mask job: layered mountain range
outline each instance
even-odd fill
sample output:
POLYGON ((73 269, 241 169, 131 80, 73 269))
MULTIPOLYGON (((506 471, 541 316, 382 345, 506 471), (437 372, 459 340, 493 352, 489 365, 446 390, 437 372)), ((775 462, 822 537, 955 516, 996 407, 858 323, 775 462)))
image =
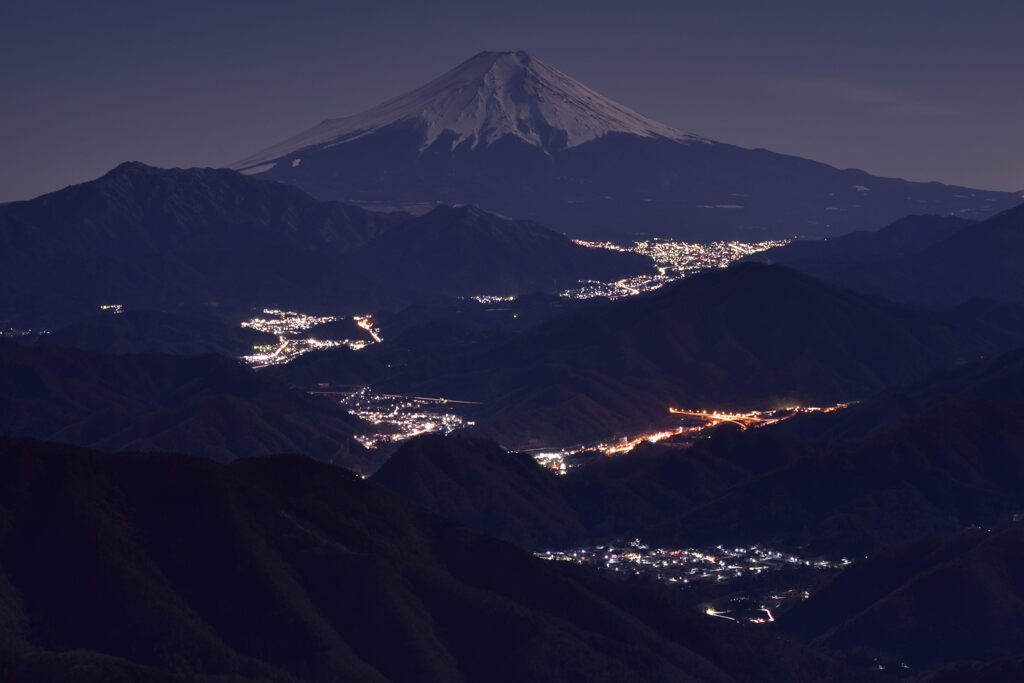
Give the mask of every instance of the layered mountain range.
POLYGON ((0 439, 0 674, 4 682, 69 681, 360 681, 368 683, 498 683, 533 680, 567 683, 642 683, 866 680, 825 657, 766 632, 735 633, 680 603, 677 596, 640 591, 536 558, 519 549, 423 511, 344 470, 300 457, 253 458, 227 465, 170 454, 107 453, 24 440, 0 439))
POLYGON ((176 451, 223 461, 252 456, 298 452, 345 467, 371 469, 375 459, 353 437, 369 427, 340 407, 295 390, 278 381, 260 376, 234 359, 214 355, 182 356, 154 353, 116 355, 55 347, 31 348, 0 339, 0 434, 33 437, 99 447, 109 450, 176 451))
POLYGON ((972 308, 939 314, 918 311, 830 285, 789 269, 759 264, 743 264, 690 277, 645 296, 576 307, 522 332, 421 347, 409 354, 394 343, 355 354, 343 348, 311 355, 273 372, 298 384, 367 382, 393 390, 483 402, 473 415, 479 430, 511 448, 565 446, 676 424, 667 408, 764 410, 797 404, 820 405, 865 398, 884 388, 917 380, 935 369, 1013 348, 1024 341, 1024 318, 1018 315, 989 316, 972 308))
POLYGON ((532 223, 510 220, 470 208, 442 207, 418 219, 406 214, 381 214, 335 202, 320 202, 291 186, 249 178, 233 171, 210 169, 162 169, 126 162, 100 178, 31 200, 0 206, 0 266, 6 275, 0 283, 0 320, 30 326, 86 318, 101 304, 119 303, 127 308, 229 314, 270 306, 352 313, 443 297, 552 291, 573 285, 579 278, 608 279, 650 271, 650 261, 638 255, 589 249, 574 244, 563 235, 532 223))
POLYGON ((1024 273, 1020 267, 1020 259, 1024 252, 1024 208, 1022 204, 976 224, 949 217, 915 216, 904 218, 877 232, 860 232, 825 241, 800 241, 756 255, 750 259, 788 266, 853 289, 894 300, 935 307, 959 305, 977 299, 1019 303, 1024 301, 1024 273))
POLYGON ((483 52, 425 85, 356 115, 329 120, 227 168, 162 169, 127 161, 96 180, 0 207, 0 677, 3 683, 130 681, 444 683, 986 682, 1024 679, 1024 208, 1017 194, 880 177, 761 149, 745 149, 655 121, 598 93, 526 52, 483 52), (768 251, 753 241, 796 237, 768 251))
POLYGON ((462 437, 432 437, 408 443, 374 475, 375 481, 428 508, 531 548, 568 547, 613 539, 639 537, 671 547, 686 544, 777 544, 851 556, 874 552, 888 544, 906 543, 927 534, 948 534, 1010 520, 1024 505, 1021 487, 1024 483, 1024 419, 1024 352, 1016 351, 944 372, 837 412, 799 417, 772 426, 743 430, 725 424, 710 437, 691 444, 647 444, 628 454, 594 459, 560 477, 523 455, 510 455, 485 439, 462 437))
POLYGON ((236 169, 296 185, 319 197, 376 206, 422 209, 440 202, 476 204, 488 210, 537 221, 580 236, 628 237, 641 233, 700 239, 765 238, 837 235, 857 229, 874 229, 910 213, 952 214, 971 219, 985 218, 1020 201, 1015 194, 878 177, 856 169, 841 170, 821 163, 760 149, 746 149, 685 132, 648 118, 600 94, 528 53, 521 52, 482 52, 427 84, 354 116, 331 119, 232 165, 236 169))
MULTIPOLYGON (((798 417, 772 426, 743 430, 727 425, 690 444, 645 444, 627 455, 593 458, 559 476, 523 454, 510 453, 486 440, 464 436, 423 438, 409 442, 376 473, 372 480, 435 512, 531 548, 584 550, 626 538, 639 538, 656 548, 780 547, 852 559, 852 565, 808 591, 805 600, 775 611, 773 627, 859 669, 891 671, 895 681, 1016 681, 1024 658, 1021 623, 1024 567, 1021 487, 1024 483, 1024 352, 1016 351, 937 373, 922 381, 836 412, 798 417)), ((726 587, 724 605, 735 595, 726 587)))

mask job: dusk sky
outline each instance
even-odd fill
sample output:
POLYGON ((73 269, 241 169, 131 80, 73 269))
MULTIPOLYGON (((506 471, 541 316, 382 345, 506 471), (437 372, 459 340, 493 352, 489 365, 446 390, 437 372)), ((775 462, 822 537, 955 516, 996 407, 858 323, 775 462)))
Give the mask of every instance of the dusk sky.
POLYGON ((1024 2, 1017 0, 807 2, 638 0, 630 2, 386 2, 150 2, 7 0, 0 5, 0 201, 24 199, 97 176, 122 161, 133 159, 161 166, 223 166, 328 118, 349 115, 422 84, 482 50, 525 50, 608 96, 677 128, 747 147, 762 147, 880 174, 1006 190, 1024 190, 1024 2))

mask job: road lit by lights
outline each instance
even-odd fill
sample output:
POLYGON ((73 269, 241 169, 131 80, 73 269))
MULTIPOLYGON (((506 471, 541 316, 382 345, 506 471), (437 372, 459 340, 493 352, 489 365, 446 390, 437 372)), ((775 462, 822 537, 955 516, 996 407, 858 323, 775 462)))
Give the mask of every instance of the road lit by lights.
POLYGON ((816 406, 790 406, 764 411, 735 412, 719 411, 695 410, 669 407, 670 414, 696 418, 704 421, 710 426, 723 423, 733 423, 744 429, 769 425, 788 419, 798 414, 821 413, 830 413, 848 407, 851 402, 843 402, 832 405, 820 407, 816 406))
POLYGON ((668 413, 679 416, 687 422, 676 427, 621 438, 617 440, 594 442, 558 449, 534 449, 529 452, 538 464, 564 475, 571 467, 570 456, 597 452, 607 456, 623 455, 630 452, 643 443, 655 443, 669 439, 687 437, 695 437, 715 426, 726 423, 735 424, 742 429, 755 428, 777 423, 800 414, 832 412, 850 406, 849 401, 825 407, 809 406, 790 406, 770 410, 742 412, 733 412, 709 410, 695 410, 670 407, 668 413))
POLYGON ((555 551, 546 551, 534 553, 539 559, 570 562, 625 577, 643 577, 682 589, 692 589, 706 586, 722 587, 729 596, 701 606, 706 616, 753 624, 773 623, 775 619, 773 611, 783 606, 808 599, 811 594, 807 587, 820 573, 841 570, 852 563, 849 559, 832 560, 768 548, 758 545, 732 547, 680 548, 654 547, 636 540, 555 551), (772 576, 790 587, 775 589, 754 588, 764 584, 764 580, 749 586, 747 580, 772 576))
POLYGON ((353 320, 357 326, 367 332, 371 337, 374 343, 380 343, 384 341, 379 329, 374 324, 372 316, 368 314, 364 315, 357 315, 353 317, 353 320))
POLYGON ((718 611, 712 606, 707 606, 704 613, 709 616, 714 617, 721 618, 736 622, 739 620, 726 614, 728 613, 718 611))
POLYGON ((345 346, 353 350, 360 350, 373 343, 379 343, 383 341, 379 328, 375 326, 372 315, 357 315, 352 318, 355 325, 370 335, 371 340, 356 339, 323 340, 305 334, 312 328, 344 319, 336 316, 319 316, 277 309, 264 309, 262 313, 264 317, 258 317, 242 322, 240 326, 276 336, 278 343, 266 345, 258 345, 253 348, 253 353, 243 356, 243 360, 256 369, 287 363, 301 355, 310 352, 345 346))

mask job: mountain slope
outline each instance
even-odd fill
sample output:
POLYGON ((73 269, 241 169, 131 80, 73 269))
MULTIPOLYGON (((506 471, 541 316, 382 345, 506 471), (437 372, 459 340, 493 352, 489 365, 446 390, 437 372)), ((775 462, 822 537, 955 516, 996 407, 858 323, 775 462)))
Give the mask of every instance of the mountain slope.
POLYGON ((224 676, 231 680, 412 682, 611 681, 823 681, 839 679, 835 666, 769 634, 736 631, 676 605, 671 595, 647 594, 537 559, 508 545, 422 512, 347 472, 299 457, 251 458, 227 466, 175 455, 111 454, 31 442, 4 440, 0 442, 0 508, 5 516, 0 549, 1 619, 19 626, 0 633, 0 677, 11 682, 38 680, 64 668, 62 680, 109 679, 134 671, 141 680, 160 680, 161 674, 224 676))
POLYGON ((1000 350, 938 319, 830 286, 790 270, 756 264, 745 264, 692 277, 644 297, 582 307, 518 335, 426 359, 384 380, 390 388, 479 401, 485 404, 475 416, 482 431, 512 448, 564 445, 607 438, 619 432, 634 433, 669 423, 668 407, 763 409, 796 404, 821 405, 865 397, 886 386, 914 381, 935 368, 1000 350))
POLYGON ((323 303, 337 287, 337 278, 331 274, 339 256, 402 219, 336 203, 320 203, 294 187, 255 180, 224 169, 161 169, 126 162, 98 179, 31 200, 0 206, 0 264, 6 275, 0 283, 0 315, 56 320, 81 318, 102 304, 119 303, 130 309, 160 308, 172 311, 214 305, 246 307, 300 301, 323 303))
POLYGON ((507 220, 469 207, 442 207, 415 220, 403 213, 376 213, 334 202, 318 202, 294 187, 253 179, 232 171, 207 169, 160 169, 125 163, 99 179, 32 200, 0 206, 0 266, 6 275, 0 283, 0 321, 27 327, 62 325, 93 316, 98 305, 117 303, 129 310, 156 309, 177 313, 236 319, 253 308, 273 307, 333 313, 360 313, 459 296, 557 291, 575 285, 578 278, 613 279, 650 270, 650 259, 633 254, 590 249, 572 243, 563 235, 529 222, 507 220))
POLYGON ((813 444, 824 442, 827 448, 810 448, 808 454, 732 488, 719 497, 664 524, 657 533, 678 537, 723 536, 737 542, 768 539, 783 543, 808 543, 832 552, 857 553, 929 533, 946 533, 1010 516, 1024 505, 1021 488, 1024 483, 1024 420, 1024 352, 1017 351, 932 375, 928 380, 822 419, 822 432, 792 433, 801 425, 779 425, 778 433, 813 444))
POLYGON ((466 142, 471 147, 490 145, 507 136, 512 136, 549 153, 576 146, 611 133, 623 133, 647 137, 659 137, 683 141, 696 138, 649 119, 604 97, 555 69, 524 53, 502 53, 482 52, 454 70, 411 92, 381 104, 359 115, 325 121, 313 129, 238 163, 238 167, 247 169, 313 149, 339 144, 396 124, 420 125, 425 128, 423 146, 427 148, 446 133, 453 148, 466 142))
POLYGON ((1019 201, 1017 195, 878 177, 760 149, 751 150, 708 140, 648 119, 523 52, 483 52, 422 87, 355 116, 332 119, 234 165, 239 170, 294 184, 317 196, 369 204, 429 206, 438 203, 471 203, 502 214, 534 220, 577 235, 627 238, 641 232, 698 239, 757 238, 834 235, 885 224, 910 213, 925 211, 982 219, 1019 201))
POLYGON ((759 255, 757 259, 789 266, 848 287, 894 300, 934 306, 952 306, 980 298, 1006 302, 1024 302, 1024 277, 1018 264, 1024 256, 1024 206, 1018 206, 982 222, 948 231, 957 224, 954 220, 922 217, 913 219, 922 225, 910 249, 900 249, 889 234, 907 223, 902 221, 879 233, 849 236, 818 245, 797 243, 759 255), (869 250, 859 245, 872 245, 869 250))
POLYGON ((527 548, 557 547, 569 544, 587 535, 578 514, 567 497, 561 480, 551 471, 540 467, 527 455, 509 452, 490 441, 462 435, 428 435, 406 442, 373 476, 374 482, 439 515, 456 520, 527 548))
POLYGON ((237 357, 251 352, 254 345, 276 343, 276 338, 250 329, 228 325, 215 319, 149 310, 128 310, 118 314, 103 312, 41 336, 37 343, 43 346, 67 347, 107 353, 168 353, 186 355, 210 353, 237 357))
POLYGON ((914 670, 926 669, 961 660, 989 661, 1024 655, 1024 523, 1018 522, 991 531, 974 530, 951 536, 926 538, 885 550, 850 568, 822 589, 809 601, 797 605, 780 620, 783 629, 831 650, 856 650, 863 655, 906 661, 914 670))
POLYGON ((225 461, 244 456, 298 451, 322 460, 351 467, 371 468, 374 463, 352 437, 366 426, 339 407, 294 390, 277 381, 259 376, 235 360, 213 355, 182 357, 159 354, 112 355, 58 348, 29 348, 0 342, 0 434, 36 437, 116 450, 179 451, 225 461))
POLYGON ((836 412, 796 417, 783 423, 744 431, 726 427, 686 448, 669 444, 643 445, 627 455, 598 459, 558 476, 479 441, 465 438, 427 439, 410 442, 376 473, 373 480, 425 507, 531 548, 570 547, 617 538, 639 538, 667 545, 761 544, 805 547, 849 557, 926 534, 956 532, 971 526, 1008 518, 1024 505, 1024 350, 934 374, 926 380, 836 412))
POLYGON ((451 207, 443 206, 388 231, 353 253, 347 261, 352 280, 378 290, 426 291, 455 296, 482 294, 516 295, 533 292, 555 292, 575 286, 579 280, 611 280, 652 270, 650 259, 636 254, 580 247, 561 234, 534 223, 508 220, 472 207, 451 207))
POLYGON ((837 271, 899 258, 910 254, 919 252, 948 237, 973 223, 962 218, 930 215, 914 215, 905 217, 877 231, 860 231, 825 240, 799 240, 750 256, 747 260, 794 268, 825 280, 841 281, 842 277, 837 271))

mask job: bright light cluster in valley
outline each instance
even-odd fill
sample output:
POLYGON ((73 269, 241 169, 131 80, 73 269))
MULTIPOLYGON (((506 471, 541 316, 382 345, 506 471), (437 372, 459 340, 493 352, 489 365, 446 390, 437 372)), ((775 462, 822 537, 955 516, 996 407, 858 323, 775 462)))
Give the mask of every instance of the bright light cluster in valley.
POLYGON ((451 400, 443 398, 376 393, 365 387, 351 392, 311 392, 318 394, 337 395, 339 401, 350 413, 379 428, 376 432, 355 437, 365 448, 372 449, 385 445, 396 443, 422 434, 435 433, 447 434, 474 424, 457 414, 453 409, 455 404, 464 405, 472 402, 451 400))
POLYGON ((469 298, 479 303, 486 305, 491 305, 501 303, 507 303, 516 300, 516 295, 478 295, 469 297, 469 298))
POLYGON ((575 244, 583 247, 637 253, 652 258, 657 273, 624 278, 613 282, 583 281, 578 287, 562 291, 560 295, 567 298, 586 299, 601 297, 613 299, 627 297, 654 290, 694 272, 712 268, 723 268, 744 257, 762 251, 787 244, 789 240, 780 240, 751 243, 737 241, 705 243, 682 242, 663 239, 636 241, 632 246, 625 247, 614 243, 579 240, 574 240, 575 244))
POLYGON ((685 422, 677 427, 621 438, 617 440, 587 443, 559 449, 533 449, 528 451, 538 464, 564 475, 573 465, 570 457, 586 453, 600 453, 606 456, 613 456, 628 453, 643 443, 655 443, 677 437, 693 437, 710 428, 723 423, 732 423, 743 429, 771 425, 798 415, 819 412, 832 412, 846 407, 851 404, 847 402, 824 407, 808 406, 792 406, 770 410, 742 412, 694 410, 669 407, 668 412, 681 418, 685 422))
POLYGON ((738 593, 702 606, 707 616, 760 625, 774 621, 773 611, 784 605, 809 598, 807 587, 815 572, 841 569, 852 563, 846 557, 836 561, 775 550, 756 545, 743 547, 679 548, 652 547, 636 539, 625 543, 617 543, 557 551, 547 551, 535 553, 541 560, 566 561, 625 576, 644 577, 682 588, 694 588, 704 585, 725 585, 764 575, 777 574, 780 580, 791 582, 789 587, 775 590, 769 589, 748 590, 738 587, 738 593))
POLYGON ((279 342, 272 345, 260 345, 253 348, 254 353, 243 356, 243 360, 254 368, 260 368, 287 363, 301 355, 309 352, 345 346, 353 350, 359 350, 373 343, 379 343, 384 341, 379 329, 375 325, 371 315, 357 315, 352 318, 355 325, 367 333, 371 339, 354 339, 324 340, 304 335, 307 331, 315 327, 344 319, 336 316, 319 316, 277 309, 264 309, 262 312, 265 317, 258 317, 242 322, 240 326, 276 336, 279 342))
POLYGON ((0 328, 0 338, 17 339, 32 336, 38 336, 51 334, 51 330, 42 329, 36 330, 8 327, 10 328, 0 328))

